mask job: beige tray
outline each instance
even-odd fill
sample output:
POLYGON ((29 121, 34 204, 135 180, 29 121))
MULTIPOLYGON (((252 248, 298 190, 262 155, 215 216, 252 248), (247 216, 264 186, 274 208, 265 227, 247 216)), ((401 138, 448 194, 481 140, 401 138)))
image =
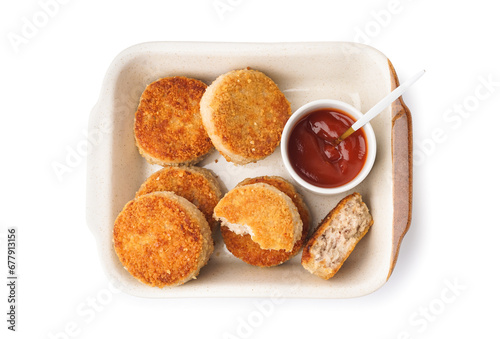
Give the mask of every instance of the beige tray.
MULTIPOLYGON (((411 191, 412 157, 411 115, 403 102, 399 100, 373 120, 372 125, 377 137, 377 159, 369 177, 354 190, 360 192, 371 211, 375 222, 371 230, 361 241, 336 276, 327 282, 305 271, 300 264, 300 254, 285 264, 271 268, 253 267, 232 256, 224 247, 219 231, 215 233, 216 248, 207 266, 202 269, 198 279, 174 288, 152 288, 137 281, 123 268, 114 252, 112 241, 112 232, 114 220, 127 201, 133 198, 136 191, 147 176, 160 168, 148 164, 139 154, 134 143, 133 128, 134 114, 141 94, 148 83, 165 76, 182 75, 199 79, 209 84, 219 75, 230 70, 250 67, 263 71, 275 81, 291 103, 292 111, 308 101, 325 98, 342 100, 365 112, 397 85, 398 80, 390 61, 378 51, 365 45, 338 42, 261 44, 247 43, 190 43, 157 42, 141 44, 127 49, 115 58, 106 74, 99 99, 90 116, 89 134, 100 136, 88 158, 87 219, 89 227, 95 236, 102 263, 108 276, 126 292, 138 296, 159 298, 182 297, 272 297, 348 298, 368 294, 383 285, 392 273, 401 241, 409 226, 411 218, 411 191)), ((250 165, 238 166, 228 163, 216 152, 199 165, 214 170, 225 189, 231 189, 244 178, 265 175, 279 175, 291 181, 282 164, 278 148, 270 157, 250 165)), ((313 230, 319 222, 346 194, 327 197, 301 191, 312 213, 313 230)))

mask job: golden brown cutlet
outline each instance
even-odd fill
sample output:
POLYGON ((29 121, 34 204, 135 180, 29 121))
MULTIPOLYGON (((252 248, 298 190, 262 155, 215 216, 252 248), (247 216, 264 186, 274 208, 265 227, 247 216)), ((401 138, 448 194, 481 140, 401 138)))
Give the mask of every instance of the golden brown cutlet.
POLYGON ((216 205, 222 196, 221 190, 219 184, 213 174, 208 170, 203 168, 191 166, 191 167, 184 166, 180 167, 174 166, 168 166, 154 173, 144 182, 136 193, 136 197, 156 191, 170 191, 186 199, 195 205, 202 212, 209 223, 213 232, 218 223, 213 217, 213 210, 216 205))
POLYGON ((119 259, 130 274, 142 282, 151 286, 159 287, 180 285, 197 276, 201 267, 207 263, 210 255, 213 251, 213 242, 209 226, 204 216, 195 206, 185 199, 170 192, 153 192, 139 197, 127 203, 115 221, 113 233, 114 248, 119 259))
POLYGON ((270 155, 279 144, 283 129, 291 113, 290 104, 274 82, 262 72, 250 69, 242 69, 229 72, 218 77, 207 89, 200 102, 200 107, 203 123, 215 147, 227 160, 237 164, 244 164, 256 161, 270 155))
POLYGON ((253 241, 257 243, 262 249, 274 249, 278 250, 282 249, 288 252, 292 252, 295 242, 301 237, 302 231, 302 222, 296 206, 288 196, 273 186, 263 183, 255 183, 247 185, 235 187, 222 198, 214 209, 214 217, 221 222, 221 226, 227 226, 234 232, 238 234, 250 234, 253 241))
POLYGON ((281 177, 273 176, 265 176, 263 177, 251 178, 243 180, 236 186, 242 186, 257 183, 265 183, 273 186, 290 197, 297 208, 301 218, 303 225, 301 238, 295 243, 291 253, 284 250, 266 250, 261 248, 256 242, 252 241, 250 234, 239 235, 233 232, 228 227, 221 227, 221 231, 225 245, 232 254, 247 263, 255 266, 268 267, 279 265, 290 259, 298 253, 304 244, 307 238, 310 224, 310 217, 308 209, 301 196, 290 183, 281 177))
POLYGON ((301 261, 304 268, 310 272, 326 280, 332 278, 338 271, 354 249, 356 245, 364 236, 373 224, 373 220, 368 208, 364 203, 360 194, 355 192, 341 200, 334 209, 332 209, 320 224, 306 244, 303 251, 301 261))
POLYGON ((200 161, 213 147, 209 137, 204 128, 201 118, 199 104, 207 86, 201 81, 180 76, 159 79, 147 86, 141 97, 138 108, 135 114, 134 131, 137 146, 140 152, 150 163, 164 166, 175 164, 194 164, 200 161))

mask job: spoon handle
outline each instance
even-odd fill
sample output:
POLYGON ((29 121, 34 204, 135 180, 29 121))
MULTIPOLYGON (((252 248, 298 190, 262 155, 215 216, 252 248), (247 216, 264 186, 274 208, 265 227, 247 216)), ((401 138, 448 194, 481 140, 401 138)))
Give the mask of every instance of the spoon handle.
POLYGON ((360 119, 355 122, 352 126, 353 131, 357 130, 363 126, 376 116, 387 107, 394 101, 399 97, 425 73, 425 70, 422 70, 416 74, 408 80, 399 86, 390 93, 374 106, 360 119))

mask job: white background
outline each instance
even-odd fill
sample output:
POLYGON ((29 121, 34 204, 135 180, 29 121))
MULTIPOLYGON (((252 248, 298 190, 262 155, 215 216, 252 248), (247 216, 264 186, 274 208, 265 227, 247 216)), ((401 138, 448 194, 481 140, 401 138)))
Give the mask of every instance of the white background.
POLYGON ((1 148, 0 267, 0 336, 11 338, 136 338, 205 337, 212 338, 274 337, 399 338, 431 338, 498 337, 500 230, 498 218, 499 154, 500 55, 498 11, 491 1, 372 0, 354 1, 307 1, 221 0, 231 8, 219 16, 212 0, 186 1, 67 1, 51 11, 51 16, 40 14, 47 0, 2 1, 0 8, 1 36, 0 68, 1 104, 0 141, 1 148), (244 41, 267 42, 296 41, 349 41, 360 40, 382 51, 392 61, 402 82, 422 67, 428 72, 404 97, 413 115, 415 151, 420 156, 414 167, 414 196, 413 223, 403 242, 394 274, 382 288, 366 297, 344 300, 281 300, 265 314, 257 307, 268 299, 142 299, 111 291, 98 259, 95 244, 85 220, 86 163, 85 158, 59 181, 51 165, 55 161, 64 162, 68 149, 83 140, 90 111, 97 99, 104 75, 112 59, 125 48, 146 41, 244 41), (18 332, 7 331, 6 229, 13 226, 18 227, 18 332), (27 21, 41 26, 16 46, 9 40, 15 35, 21 38, 27 21), (488 93, 480 81, 492 82, 488 93), (257 327, 244 324, 258 320, 257 327))

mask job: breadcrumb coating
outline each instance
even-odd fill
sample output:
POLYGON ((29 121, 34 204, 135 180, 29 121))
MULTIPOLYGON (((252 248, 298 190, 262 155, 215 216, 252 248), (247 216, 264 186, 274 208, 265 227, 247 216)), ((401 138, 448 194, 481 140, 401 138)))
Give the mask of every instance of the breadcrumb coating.
POLYGON ((150 163, 164 166, 175 164, 194 164, 200 161, 213 147, 209 137, 203 126, 200 113, 200 100, 207 87, 202 81, 179 76, 160 79, 148 85, 143 93, 137 110, 135 114, 134 131, 137 146, 140 152, 150 163))
POLYGON ((139 197, 129 202, 118 216, 114 224, 113 237, 115 251, 124 266, 130 274, 142 282, 151 286, 159 287, 180 285, 197 276, 201 267, 206 264, 213 249, 213 243, 209 226, 203 215, 193 204, 171 192, 154 192, 139 197))
POLYGON ((307 238, 310 225, 310 216, 309 211, 301 196, 290 183, 281 177, 273 176, 262 176, 264 177, 249 178, 242 181, 236 186, 242 186, 257 183, 265 183, 275 187, 285 194, 290 197, 297 208, 301 218, 303 225, 301 238, 295 242, 292 251, 262 249, 256 242, 252 241, 251 236, 247 234, 241 235, 236 234, 226 227, 221 227, 221 232, 227 249, 235 256, 247 263, 255 266, 268 267, 279 265, 290 259, 298 253, 304 244, 307 238))
POLYGON ((271 154, 279 144, 283 129, 291 113, 290 104, 278 87, 270 78, 260 71, 249 69, 230 71, 218 77, 207 89, 200 103, 200 110, 204 125, 215 147, 227 160, 239 164, 244 164, 257 161, 271 154))

